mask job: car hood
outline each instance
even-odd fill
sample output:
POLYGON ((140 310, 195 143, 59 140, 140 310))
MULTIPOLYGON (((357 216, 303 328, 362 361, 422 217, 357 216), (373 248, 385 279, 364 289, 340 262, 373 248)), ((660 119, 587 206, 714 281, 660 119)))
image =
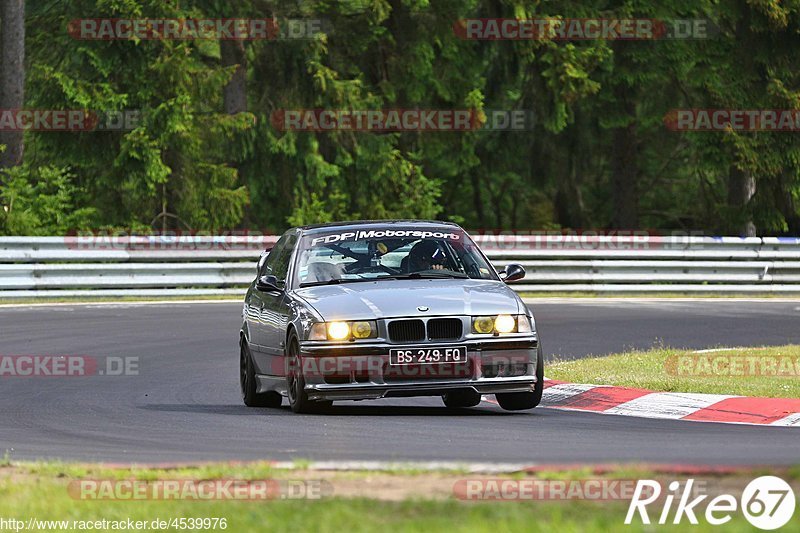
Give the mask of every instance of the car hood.
POLYGON ((362 320, 382 318, 418 316, 516 314, 524 313, 517 295, 502 282, 482 280, 440 279, 422 279, 418 280, 389 280, 318 286, 298 289, 295 294, 302 298, 321 314, 324 320, 362 320), (428 307, 428 311, 420 312, 417 307, 428 307))

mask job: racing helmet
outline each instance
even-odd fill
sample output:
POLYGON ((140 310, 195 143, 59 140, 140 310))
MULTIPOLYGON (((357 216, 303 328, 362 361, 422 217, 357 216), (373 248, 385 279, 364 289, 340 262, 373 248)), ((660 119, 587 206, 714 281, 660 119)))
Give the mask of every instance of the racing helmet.
POLYGON ((411 249, 408 256, 410 271, 428 270, 433 268, 436 265, 444 265, 446 261, 446 255, 436 241, 430 240, 422 240, 414 245, 411 249))

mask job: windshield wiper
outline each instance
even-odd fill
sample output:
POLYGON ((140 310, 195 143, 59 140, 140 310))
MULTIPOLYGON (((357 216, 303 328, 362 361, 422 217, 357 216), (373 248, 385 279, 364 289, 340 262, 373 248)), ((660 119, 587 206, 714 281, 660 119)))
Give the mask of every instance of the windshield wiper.
POLYGON ((469 275, 453 272, 432 273, 434 272, 423 273, 415 272, 416 273, 390 275, 371 278, 347 279, 333 279, 325 281, 301 283, 298 287, 302 288, 347 283, 354 283, 368 281, 377 281, 391 279, 469 279, 469 275))
POLYGON ((360 279, 332 279, 327 281, 323 281, 302 283, 298 286, 301 288, 317 286, 329 285, 346 283, 350 283, 366 281, 372 280, 368 278, 362 278, 360 279))
POLYGON ((470 277, 465 274, 453 272, 441 273, 424 273, 414 272, 416 273, 404 274, 399 274, 387 276, 382 276, 375 279, 379 280, 388 279, 447 279, 451 278, 460 279, 467 279, 470 277))

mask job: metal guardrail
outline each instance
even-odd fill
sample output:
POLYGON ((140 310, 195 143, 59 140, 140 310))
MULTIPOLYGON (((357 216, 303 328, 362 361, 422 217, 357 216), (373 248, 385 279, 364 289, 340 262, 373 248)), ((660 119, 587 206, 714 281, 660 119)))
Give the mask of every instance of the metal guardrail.
MULTIPOLYGON (((474 237, 498 269, 509 263, 520 263, 528 270, 525 279, 513 285, 516 290, 530 292, 589 292, 782 293, 800 293, 800 238, 668 237, 631 236, 621 237, 582 237, 555 235, 481 235, 474 237)), ((0 237, 0 298, 72 297, 87 296, 241 295, 254 276, 254 267, 261 250, 275 243, 275 236, 235 236, 213 237, 184 236, 180 237, 138 237, 110 240, 94 237, 0 237)))
POLYGON ((590 237, 551 235, 532 235, 501 238, 489 236, 476 238, 497 267, 512 261, 526 266, 526 278, 513 286, 520 291, 543 292, 627 292, 642 293, 665 292, 700 293, 800 293, 800 238, 676 237, 640 236, 613 237, 605 236, 590 237))

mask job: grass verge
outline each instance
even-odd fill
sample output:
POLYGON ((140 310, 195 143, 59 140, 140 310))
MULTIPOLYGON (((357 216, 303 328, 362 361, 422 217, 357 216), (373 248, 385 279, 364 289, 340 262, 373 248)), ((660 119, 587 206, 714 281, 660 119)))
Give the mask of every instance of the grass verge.
POLYGON ((671 349, 657 349, 575 360, 550 362, 546 367, 547 378, 578 383, 586 383, 648 389, 656 391, 706 393, 765 397, 800 398, 800 346, 791 345, 782 347, 738 348, 702 353, 671 349))
MULTIPOLYGON (((463 501, 453 496, 454 484, 467 478, 561 480, 607 480, 658 479, 664 486, 671 479, 686 480, 685 476, 668 476, 634 466, 627 466, 595 472, 590 469, 542 471, 526 474, 479 476, 449 471, 435 472, 329 472, 275 469, 267 463, 237 464, 218 464, 170 469, 148 468, 109 468, 101 466, 54 463, 13 464, 0 468, 0 517, 22 520, 115 521, 137 520, 148 522, 173 519, 224 518, 228 531, 316 531, 325 532, 356 531, 560 531, 613 531, 623 528, 633 531, 651 531, 653 526, 623 524, 629 501, 621 499, 612 501, 546 501, 531 499, 520 501, 463 501), (320 499, 293 498, 256 501, 214 500, 210 501, 168 500, 96 501, 76 498, 67 490, 71 483, 81 479, 143 480, 176 479, 212 480, 219 479, 327 480, 333 488, 332 494, 320 499)), ((761 471, 744 471, 739 473, 709 476, 705 479, 710 493, 712 485, 734 495, 761 471)), ((753 528, 736 512, 732 521, 725 526, 726 531, 748 531, 753 528)), ((783 469, 779 474, 796 488, 800 485, 800 468, 783 469)), ((693 531, 714 531, 715 527, 703 522, 692 527, 693 531)), ((667 531, 684 531, 685 526, 656 526, 667 531)), ((793 521, 784 531, 800 531, 800 523, 793 521)), ((651 512, 657 519, 659 506, 651 512)))

